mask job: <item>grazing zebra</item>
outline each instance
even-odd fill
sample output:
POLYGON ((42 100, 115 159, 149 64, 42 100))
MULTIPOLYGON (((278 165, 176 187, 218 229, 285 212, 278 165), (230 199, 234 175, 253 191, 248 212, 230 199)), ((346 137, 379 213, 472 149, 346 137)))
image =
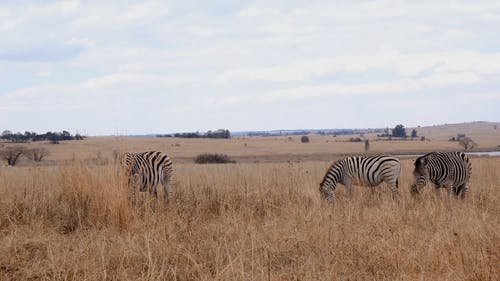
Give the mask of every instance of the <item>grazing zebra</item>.
POLYGON ((361 156, 349 157, 336 161, 329 169, 320 185, 320 191, 323 196, 329 203, 333 204, 335 197, 335 189, 338 183, 345 185, 350 196, 353 182, 374 187, 385 181, 390 187, 395 196, 398 192, 398 181, 401 171, 401 162, 396 158, 391 156, 379 155, 378 156, 366 157, 361 156))
POLYGON ((130 188, 130 196, 135 196, 135 191, 138 186, 141 193, 149 189, 150 193, 157 199, 157 188, 160 183, 163 187, 164 193, 164 198, 168 200, 171 177, 173 173, 173 164, 170 158, 166 155, 160 152, 154 151, 148 151, 150 152, 132 153, 125 152, 121 158, 121 163, 128 181, 130 188))
POLYGON ((466 154, 462 152, 431 152, 416 159, 414 164, 415 168, 413 173, 414 177, 414 181, 411 187, 412 194, 419 193, 422 187, 426 185, 427 181, 431 181, 435 186, 437 192, 439 188, 448 188, 450 193, 455 193, 458 197, 459 193, 463 199, 468 190, 467 184, 470 178, 472 170, 471 164, 466 154))

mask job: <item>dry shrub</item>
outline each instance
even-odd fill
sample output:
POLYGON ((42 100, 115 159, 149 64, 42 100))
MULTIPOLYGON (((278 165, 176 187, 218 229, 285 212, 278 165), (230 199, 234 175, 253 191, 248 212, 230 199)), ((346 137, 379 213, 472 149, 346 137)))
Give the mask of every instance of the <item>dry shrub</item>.
POLYGON ((230 159, 229 155, 223 154, 212 153, 208 153, 206 154, 202 154, 198 155, 195 159, 195 163, 200 164, 215 163, 219 164, 226 163, 235 163, 236 161, 230 159))
POLYGON ((60 198, 60 205, 61 226, 64 232, 72 232, 80 227, 93 227, 102 228, 112 226, 122 228, 126 228, 133 219, 132 211, 127 196, 127 188, 120 176, 109 169, 104 176, 97 174, 88 166, 82 164, 78 164, 62 168, 60 180, 61 193, 60 198))

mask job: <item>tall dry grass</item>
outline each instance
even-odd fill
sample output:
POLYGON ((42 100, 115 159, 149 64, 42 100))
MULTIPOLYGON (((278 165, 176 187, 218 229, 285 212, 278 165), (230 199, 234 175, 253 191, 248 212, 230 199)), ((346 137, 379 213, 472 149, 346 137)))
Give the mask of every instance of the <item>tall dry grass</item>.
POLYGON ((127 199, 127 190, 114 166, 88 166, 81 164, 63 167, 13 168, 0 170, 0 280, 308 280, 498 280, 500 276, 500 209, 498 189, 500 182, 500 158, 474 158, 473 163, 474 172, 469 195, 465 200, 455 200, 444 193, 437 197, 429 186, 419 198, 409 196, 411 162, 405 160, 399 201, 393 200, 387 187, 381 187, 374 193, 363 187, 355 187, 351 199, 340 186, 335 209, 320 201, 318 185, 330 163, 320 162, 279 164, 177 165, 171 201, 167 203, 151 201, 146 195, 138 205, 131 205, 127 199))

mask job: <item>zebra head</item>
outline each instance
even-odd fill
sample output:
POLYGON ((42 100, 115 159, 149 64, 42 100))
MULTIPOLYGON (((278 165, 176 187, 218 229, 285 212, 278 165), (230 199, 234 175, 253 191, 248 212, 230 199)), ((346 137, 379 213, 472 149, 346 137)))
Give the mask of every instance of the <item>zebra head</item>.
POLYGON ((123 170, 126 174, 130 174, 131 172, 135 161, 134 156, 132 153, 126 152, 120 156, 120 164, 123 170))
POLYGON ((411 186, 411 194, 415 194, 419 193, 423 186, 425 186, 429 178, 428 159, 425 155, 416 159, 414 165, 415 167, 413 173, 414 178, 413 183, 411 186))
POLYGON ((326 199, 329 203, 333 204, 334 196, 335 189, 338 182, 337 175, 338 162, 335 162, 330 168, 327 172, 319 186, 319 189, 320 193, 324 199, 326 199))

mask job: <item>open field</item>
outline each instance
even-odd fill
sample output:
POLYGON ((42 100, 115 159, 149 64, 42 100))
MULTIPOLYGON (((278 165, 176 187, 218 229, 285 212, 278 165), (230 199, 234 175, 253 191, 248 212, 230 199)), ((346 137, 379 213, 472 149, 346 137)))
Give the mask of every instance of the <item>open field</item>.
MULTIPOLYGON (((347 198, 343 186, 339 187, 337 205, 333 209, 319 199, 318 185, 329 165, 329 161, 318 161, 311 157, 303 161, 279 162, 275 155, 291 153, 300 147, 308 150, 303 155, 318 153, 330 144, 324 141, 327 137, 312 136, 312 143, 302 144, 296 140, 288 143, 286 138, 219 140, 139 139, 99 138, 50 146, 52 155, 39 167, 29 163, 0 170, 0 280, 341 280, 498 280, 500 276, 500 172, 500 157, 474 157, 470 192, 465 200, 451 199, 444 193, 438 198, 429 185, 419 199, 409 196, 412 165, 411 159, 405 159, 400 187, 401 201, 393 200, 387 187, 383 186, 373 193, 366 188, 355 186, 352 198, 347 198), (265 159, 274 163, 243 163, 219 165, 197 165, 178 160, 175 168, 172 200, 168 204, 150 202, 146 196, 141 204, 133 207, 126 198, 126 189, 112 160, 112 149, 159 149, 185 159, 202 152, 224 152, 235 156, 268 155, 265 159)), ((346 153, 353 143, 334 142, 329 153, 346 153)), ((392 145, 405 149, 411 144, 422 146, 422 142, 382 142, 388 148, 392 145)))
MULTIPOLYGON (((306 144, 300 142, 300 136, 260 137, 246 137, 227 139, 191 139, 169 138, 141 138, 101 137, 89 138, 82 141, 61 142, 58 146, 45 143, 31 143, 24 146, 30 147, 46 147, 51 154, 42 162, 42 165, 52 165, 81 160, 94 163, 104 163, 113 162, 117 152, 155 150, 165 152, 172 157, 175 163, 192 163, 194 158, 199 154, 206 153, 224 153, 241 163, 303 161, 330 161, 343 155, 358 154, 364 153, 364 142, 350 142, 349 139, 360 135, 332 136, 309 135, 310 142, 306 144)), ((495 124, 499 127, 500 123, 467 123, 461 124, 416 128, 421 136, 425 136, 426 141, 414 140, 383 140, 372 134, 368 134, 362 137, 370 140, 370 153, 409 154, 440 150, 450 151, 462 149, 458 143, 448 141, 452 137, 456 137, 457 133, 463 133, 472 138, 477 144, 476 150, 488 151, 500 150, 500 129, 494 129, 495 124)), ((21 161, 20 165, 32 165, 32 163, 21 161)))
MULTIPOLYGON (((363 152, 363 143, 346 142, 351 136, 338 137, 313 135, 309 144, 300 143, 299 137, 242 138, 225 140, 132 138, 92 138, 55 145, 31 143, 27 147, 46 146, 52 154, 36 165, 24 158, 16 167, 0 167, 0 280, 439 280, 498 280, 500 276, 500 157, 472 157, 473 171, 469 194, 465 200, 457 200, 442 192, 438 197, 429 185, 418 199, 410 196, 412 159, 404 159, 399 201, 392 200, 388 187, 382 186, 373 193, 367 188, 355 185, 352 198, 348 198, 343 186, 339 186, 336 207, 330 208, 319 197, 318 185, 332 160, 346 154, 363 152), (140 205, 132 206, 127 199, 127 189, 114 161, 115 151, 139 151, 152 149, 168 152, 175 162, 172 197, 170 203, 152 202, 145 193, 140 205), (192 160, 196 155, 208 152, 226 153, 237 160, 236 164, 210 165, 193 165, 192 160)), ((457 149, 457 143, 446 141, 456 133, 430 127, 426 133, 430 141, 377 141, 372 137, 371 153, 384 152, 399 153, 457 149)), ((495 149, 500 140, 497 130, 474 129, 468 133, 483 149, 495 149)))

